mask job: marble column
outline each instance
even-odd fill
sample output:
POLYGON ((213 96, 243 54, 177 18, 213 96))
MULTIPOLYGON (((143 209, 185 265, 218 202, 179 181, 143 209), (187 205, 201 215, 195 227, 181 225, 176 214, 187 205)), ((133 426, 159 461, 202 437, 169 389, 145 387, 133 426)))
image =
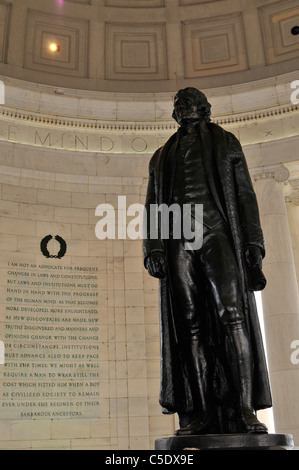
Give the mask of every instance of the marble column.
POLYGON ((299 356, 293 348, 299 344, 299 305, 297 280, 284 194, 283 190, 289 176, 289 171, 282 165, 264 168, 259 172, 253 172, 254 185, 258 200, 262 225, 266 244, 266 255, 263 266, 268 283, 262 294, 267 355, 273 398, 273 410, 275 429, 276 433, 292 433, 297 446, 299 443, 299 402, 298 398, 299 384, 299 365, 295 359, 299 356))
POLYGON ((297 277, 298 287, 299 289, 299 178, 288 181, 289 182, 286 199, 286 205, 290 230, 292 245, 297 277))

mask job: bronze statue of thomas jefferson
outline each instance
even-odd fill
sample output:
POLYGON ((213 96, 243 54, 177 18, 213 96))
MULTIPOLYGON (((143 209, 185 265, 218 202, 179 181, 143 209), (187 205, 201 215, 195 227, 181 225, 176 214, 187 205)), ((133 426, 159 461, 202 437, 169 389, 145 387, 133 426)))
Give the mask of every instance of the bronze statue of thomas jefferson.
MULTIPOLYGON (((180 206, 203 204, 202 234, 203 238, 202 246, 197 249, 186 249, 184 237, 172 237, 171 220, 168 239, 159 237, 151 238, 151 223, 159 224, 159 218, 147 218, 147 234, 144 238, 144 264, 150 275, 159 278, 160 299, 161 351, 161 380, 160 403, 165 414, 178 413, 180 426, 175 435, 185 435, 240 432, 249 433, 267 432, 267 427, 257 419, 255 411, 272 406, 270 387, 253 290, 261 290, 265 284, 261 269, 265 251, 256 198, 242 149, 236 137, 219 126, 210 122, 210 106, 204 94, 194 88, 186 88, 175 94, 173 116, 180 128, 151 158, 149 166, 149 180, 145 208, 148 216, 151 205, 176 204, 180 206)), ((193 211, 190 219, 196 219, 193 211)))

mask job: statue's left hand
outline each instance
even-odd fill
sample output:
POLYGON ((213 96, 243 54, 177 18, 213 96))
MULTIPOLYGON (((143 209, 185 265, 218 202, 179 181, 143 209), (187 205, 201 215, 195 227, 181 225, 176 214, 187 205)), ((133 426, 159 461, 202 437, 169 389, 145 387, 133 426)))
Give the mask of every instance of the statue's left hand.
POLYGON ((252 268, 258 266, 261 270, 262 268, 262 253, 259 247, 255 245, 250 245, 246 247, 245 252, 245 259, 249 267, 252 268))
POLYGON ((158 252, 149 255, 146 264, 146 268, 147 268, 150 275, 157 278, 165 278, 167 274, 167 266, 166 257, 164 253, 158 252))

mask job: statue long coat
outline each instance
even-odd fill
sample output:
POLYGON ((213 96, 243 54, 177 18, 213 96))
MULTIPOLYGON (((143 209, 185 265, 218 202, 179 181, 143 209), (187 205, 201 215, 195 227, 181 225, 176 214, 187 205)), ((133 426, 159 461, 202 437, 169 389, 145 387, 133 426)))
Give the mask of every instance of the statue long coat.
MULTIPOLYGON (((212 137, 213 147, 213 159, 203 154, 203 159, 211 193, 220 212, 230 227, 233 243, 241 274, 244 311, 254 359, 253 398, 253 406, 255 410, 272 407, 270 387, 259 322, 255 302, 254 293, 248 289, 248 280, 244 257, 244 246, 251 244, 259 246, 264 257, 265 253, 263 235, 261 231, 258 207, 244 155, 240 144, 236 137, 216 124, 207 123, 208 132, 201 134, 203 152, 205 148, 205 139, 212 137)), ((172 300, 167 277, 159 281, 161 348, 161 375, 160 402, 163 413, 190 413, 194 409, 185 366, 178 343, 179 332, 176 331, 172 313, 172 300)), ((149 216, 151 204, 169 203, 172 175, 167 175, 168 181, 167 186, 164 171, 165 163, 170 151, 175 151, 180 130, 167 141, 165 145, 156 151, 149 163, 149 181, 145 207, 147 216, 147 228, 148 235, 144 237, 144 263, 149 254, 161 251, 167 254, 167 240, 150 238, 150 221, 149 216)), ((221 333, 215 321, 216 315, 211 315, 213 307, 207 298, 206 306, 209 317, 213 319, 209 333, 209 342, 215 354, 214 371, 214 388, 213 392, 216 402, 225 401, 231 394, 225 363, 223 363, 221 351, 221 333)))

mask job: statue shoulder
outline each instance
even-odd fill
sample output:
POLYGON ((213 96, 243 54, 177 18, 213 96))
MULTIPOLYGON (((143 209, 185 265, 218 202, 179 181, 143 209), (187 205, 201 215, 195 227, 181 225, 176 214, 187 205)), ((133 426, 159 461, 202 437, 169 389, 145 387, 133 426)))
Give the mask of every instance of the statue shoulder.
POLYGON ((211 122, 207 125, 213 136, 216 138, 225 140, 228 146, 228 147, 233 146, 239 149, 241 149, 241 145, 239 140, 238 139, 234 134, 229 131, 225 130, 224 128, 217 124, 211 122))
POLYGON ((149 170, 150 172, 154 170, 157 165, 157 162, 161 153, 163 147, 159 147, 161 148, 158 148, 150 159, 149 164, 149 170))
POLYGON ((176 138, 177 134, 178 133, 174 133, 165 143, 165 144, 157 149, 151 158, 149 164, 149 168, 153 168, 152 169, 157 165, 159 164, 160 158, 162 158, 164 154, 167 154, 169 148, 176 138))

